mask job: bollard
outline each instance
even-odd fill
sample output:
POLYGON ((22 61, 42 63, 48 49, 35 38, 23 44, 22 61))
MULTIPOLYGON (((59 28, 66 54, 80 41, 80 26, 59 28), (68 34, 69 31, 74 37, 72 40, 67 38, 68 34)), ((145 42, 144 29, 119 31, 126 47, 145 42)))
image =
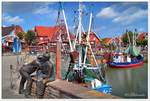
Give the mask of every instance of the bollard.
POLYGON ((10 88, 13 89, 14 87, 12 75, 13 70, 13 66, 11 64, 10 66, 10 88))
POLYGON ((56 79, 61 79, 61 44, 58 40, 57 42, 56 47, 56 79))

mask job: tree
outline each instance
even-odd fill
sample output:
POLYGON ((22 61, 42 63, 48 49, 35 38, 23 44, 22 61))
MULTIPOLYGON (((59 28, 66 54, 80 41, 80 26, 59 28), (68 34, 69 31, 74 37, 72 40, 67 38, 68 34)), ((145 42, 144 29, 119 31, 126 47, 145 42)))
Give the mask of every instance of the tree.
POLYGON ((125 33, 124 34, 122 39, 124 44, 129 44, 129 40, 132 41, 132 39, 133 33, 130 31, 125 33), (129 34, 129 39, 128 37, 129 34))
POLYGON ((143 41, 143 46, 144 46, 148 45, 148 41, 149 40, 145 39, 143 41))
POLYGON ((17 35, 21 41, 22 40, 23 40, 25 36, 26 33, 22 32, 18 32, 17 35))
POLYGON ((26 34, 25 37, 25 39, 28 45, 32 45, 35 41, 36 39, 35 32, 29 30, 26 34))
POLYGON ((123 42, 125 45, 129 44, 129 39, 131 44, 134 42, 132 41, 136 41, 137 33, 130 31, 129 31, 125 33, 124 34, 122 38, 123 42), (133 33, 135 37, 133 40, 133 33))
POLYGON ((140 46, 146 46, 148 44, 148 40, 146 39, 142 40, 137 40, 137 45, 140 46))

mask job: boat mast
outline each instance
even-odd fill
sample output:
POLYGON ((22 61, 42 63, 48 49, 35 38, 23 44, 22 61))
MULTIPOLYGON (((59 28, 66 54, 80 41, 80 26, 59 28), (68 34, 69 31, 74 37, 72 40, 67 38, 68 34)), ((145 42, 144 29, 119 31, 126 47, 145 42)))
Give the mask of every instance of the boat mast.
POLYGON ((134 46, 136 46, 136 33, 137 31, 136 28, 133 34, 134 38, 134 46))
POLYGON ((134 47, 134 31, 132 34, 132 43, 134 47))
POLYGON ((136 47, 136 42, 137 38, 136 33, 137 35, 137 29, 135 29, 135 45, 136 47))
POLYGON ((60 3, 62 10, 63 15, 65 24, 66 25, 66 29, 69 42, 70 50, 72 53, 73 49, 71 42, 70 36, 67 23, 66 19, 65 12, 61 4, 62 3, 60 3))
POLYGON ((82 29, 82 6, 80 2, 79 3, 79 67, 81 67, 82 61, 82 50, 81 43, 82 29))
MULTIPOLYGON (((88 32, 86 40, 86 47, 84 59, 83 64, 85 66, 86 59, 87 57, 87 52, 88 46, 92 54, 92 56, 96 65, 97 68, 98 66, 98 64, 95 57, 91 47, 91 45, 89 41, 91 30, 93 18, 93 15, 91 11, 90 15, 90 19, 89 24, 88 32)), ((83 28, 83 26, 81 27, 83 28)), ((84 30, 85 29, 83 29, 83 30, 84 30)), ((101 67, 100 66, 100 68, 101 68, 101 67)))
MULTIPOLYGON (((89 25, 87 38, 86 39, 87 43, 88 43, 91 30, 92 20, 92 16, 93 16, 91 12, 90 16, 90 20, 89 25)), ((85 54, 83 63, 85 67, 85 65, 87 55, 87 51, 88 47, 86 46, 85 54)), ((87 45, 87 44, 86 43, 86 45, 87 45)))
POLYGON ((131 45, 130 37, 127 29, 126 31, 129 42, 129 45, 131 45))

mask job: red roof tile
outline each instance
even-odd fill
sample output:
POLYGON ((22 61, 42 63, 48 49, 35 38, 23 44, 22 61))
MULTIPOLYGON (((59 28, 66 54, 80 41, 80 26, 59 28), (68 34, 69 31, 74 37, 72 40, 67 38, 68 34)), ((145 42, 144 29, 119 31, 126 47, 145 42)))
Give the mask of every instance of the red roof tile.
MULTIPOLYGON (((57 32, 60 31, 62 27, 56 26, 52 27, 44 26, 37 26, 35 27, 35 31, 38 37, 39 36, 43 37, 42 36, 44 37, 46 36, 50 39, 48 40, 52 40, 51 41, 56 39, 57 37, 57 32)), ((71 41, 72 40, 76 37, 72 34, 70 34, 71 41)), ((66 29, 64 30, 65 38, 67 38, 67 36, 66 29)))
POLYGON ((146 36, 147 34, 148 36, 148 33, 142 32, 143 33, 139 33, 139 36, 138 34, 137 39, 142 40, 144 40, 146 36))
POLYGON ((12 31, 16 31, 13 33, 15 34, 19 32, 24 32, 21 26, 17 25, 13 25, 6 27, 2 27, 2 36, 9 35, 12 31))
POLYGON ((98 45, 100 42, 100 40, 93 31, 92 33, 91 31, 90 36, 90 42, 94 42, 95 41, 98 45))
POLYGON ((24 32, 21 26, 17 25, 15 27, 15 34, 20 32, 24 32))
POLYGON ((112 43, 112 39, 110 38, 104 38, 103 40, 105 44, 109 44, 112 43))
POLYGON ((38 37, 39 36, 46 36, 51 40, 53 36, 56 32, 58 28, 59 27, 53 27, 41 26, 37 26, 35 27, 35 31, 38 37))
MULTIPOLYGON (((90 32, 89 41, 92 42, 96 42, 96 44, 100 44, 100 39, 97 37, 95 32, 90 32)), ((83 32, 82 34, 84 34, 83 32)), ((87 32, 86 33, 87 35, 87 32)))

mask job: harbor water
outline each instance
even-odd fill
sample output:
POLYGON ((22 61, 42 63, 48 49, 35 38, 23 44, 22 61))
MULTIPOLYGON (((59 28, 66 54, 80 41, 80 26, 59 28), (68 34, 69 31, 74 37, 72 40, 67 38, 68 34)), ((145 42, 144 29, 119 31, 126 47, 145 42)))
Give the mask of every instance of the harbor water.
MULTIPOLYGON (((125 69, 113 68, 107 67, 106 78, 107 83, 112 86, 112 95, 118 96, 122 98, 147 98, 148 96, 148 64, 146 63, 144 63, 144 65, 139 67, 131 68, 123 68, 125 69)), ((66 72, 69 65, 69 59, 68 57, 64 57, 64 59, 62 59, 62 78, 64 78, 66 72)))
MULTIPOLYGON (((140 67, 130 68, 118 69, 120 68, 113 68, 107 67, 106 78, 107 83, 112 86, 112 95, 118 96, 122 98, 147 98, 148 94, 148 64, 146 63, 144 63, 144 65, 140 67)), ((64 78, 66 72, 69 65, 67 61, 62 61, 62 78, 64 78)), ((69 59, 67 58, 67 56, 65 60, 69 59)))
POLYGON ((147 98, 148 94, 147 91, 148 93, 148 65, 146 62, 143 66, 135 68, 117 69, 119 68, 113 69, 115 68, 108 68, 106 76, 107 80, 107 83, 111 85, 112 87, 112 94, 123 98, 147 98))

